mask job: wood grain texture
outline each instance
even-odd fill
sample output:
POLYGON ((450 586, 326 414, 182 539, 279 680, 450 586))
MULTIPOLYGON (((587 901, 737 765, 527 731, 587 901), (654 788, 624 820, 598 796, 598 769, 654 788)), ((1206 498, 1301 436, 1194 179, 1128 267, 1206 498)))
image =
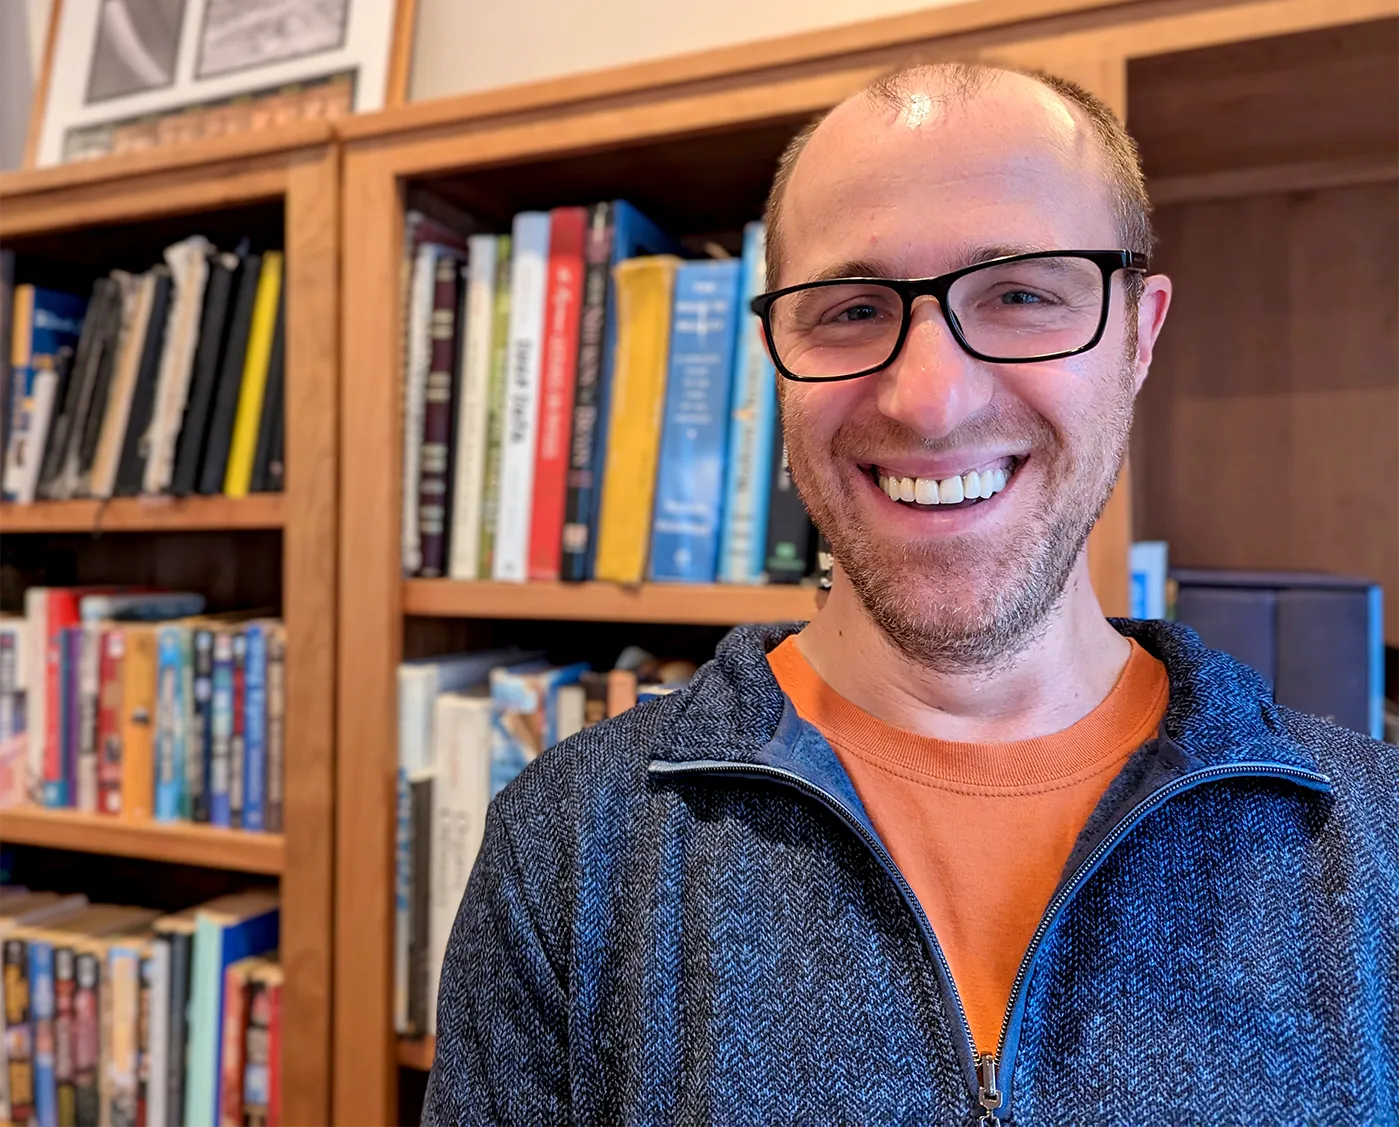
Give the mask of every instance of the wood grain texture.
POLYGON ((406 101, 414 48, 415 23, 417 0, 396 0, 391 46, 385 86, 384 105, 385 109, 393 109, 404 105, 406 101))
POLYGON ((281 834, 257 833, 184 823, 128 822, 111 817, 74 811, 23 806, 0 811, 0 843, 37 846, 94 854, 127 857, 258 874, 280 874, 284 868, 284 840, 281 834))
POLYGON ((332 1048, 335 732, 337 572, 339 217, 339 149, 327 146, 296 154, 289 160, 286 205, 286 517, 283 544, 284 617, 286 624, 286 703, 285 820, 287 863, 282 885, 283 928, 281 958, 286 974, 284 1013, 284 1102, 286 1122, 311 1125, 329 1122, 332 1048))
POLYGON ((269 493, 236 498, 217 496, 115 498, 105 502, 97 500, 41 501, 26 505, 0 504, 0 535, 36 532, 180 531, 279 528, 284 524, 285 507, 283 494, 269 493))
POLYGON ((401 480, 400 464, 399 277, 403 216, 401 194, 393 170, 377 155, 348 152, 345 159, 341 365, 341 437, 339 642, 338 769, 336 780, 335 1024, 332 1122, 345 1125, 390 1123, 396 1115, 392 987, 397 678, 402 639, 399 515, 401 480))

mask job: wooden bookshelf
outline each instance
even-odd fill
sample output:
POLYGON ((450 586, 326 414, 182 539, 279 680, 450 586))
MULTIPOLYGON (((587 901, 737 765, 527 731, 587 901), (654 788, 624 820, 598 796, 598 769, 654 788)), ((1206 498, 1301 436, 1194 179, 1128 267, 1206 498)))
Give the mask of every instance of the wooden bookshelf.
POLYGON ((118 498, 106 502, 97 500, 41 501, 30 504, 0 504, 0 535, 22 533, 203 531, 282 528, 285 518, 285 497, 279 493, 263 493, 240 498, 216 496, 118 498))
POLYGON ((125 822, 114 817, 34 807, 18 807, 0 811, 0 842, 142 859, 250 873, 280 875, 284 869, 285 848, 283 835, 240 831, 186 823, 125 822))
POLYGON ((397 1044, 397 1060, 399 1065, 419 1071, 426 1072, 431 1070, 435 1054, 435 1038, 431 1036, 420 1038, 399 1038, 397 1044))
POLYGON ((61 811, 0 811, 0 840, 19 845, 174 862, 278 877, 281 895, 280 958, 287 972, 283 998, 283 1120, 291 1125, 330 1122, 331 1059, 334 695, 337 594, 337 390, 340 160, 330 124, 314 122, 59 167, 0 173, 0 242, 16 252, 17 283, 64 277, 74 286, 116 266, 141 270, 158 261, 164 245, 198 232, 231 245, 252 223, 259 237, 278 240, 285 251, 285 492, 244 497, 145 498, 0 506, 0 536, 33 565, 24 582, 41 583, 50 560, 80 559, 77 582, 151 582, 205 591, 225 605, 243 606, 249 577, 278 594, 287 637, 283 835, 259 835, 192 826, 139 826, 61 811), (56 554, 41 547, 47 534, 129 532, 119 540, 78 538, 56 554))
MULTIPOLYGON (((1222 122, 1244 105, 1262 105, 1293 82, 1274 60, 1274 36, 1330 34, 1371 21, 1391 21, 1373 39, 1394 54, 1394 0, 1144 0, 1132 4, 1079 0, 977 0, 819 32, 415 105, 345 121, 344 265, 342 272, 342 415, 337 882, 335 1122, 386 1123, 396 1114, 397 1066, 419 1067, 431 1059, 424 1042, 398 1042, 391 1033, 396 669, 409 634, 442 624, 441 638, 460 639, 474 621, 533 619, 579 633, 590 623, 720 624, 809 617, 815 600, 811 590, 577 586, 403 580, 399 560, 402 326, 397 294, 384 280, 400 277, 405 189, 418 186, 504 232, 517 211, 625 196, 677 234, 709 238, 759 215, 778 152, 798 128, 877 74, 914 58, 967 57, 1045 68, 1089 87, 1145 136, 1149 177, 1176 206, 1214 207, 1222 199, 1280 191, 1394 183, 1394 145, 1373 152, 1336 135, 1305 102, 1218 147, 1222 122), (1248 47, 1238 64, 1194 54, 1232 45, 1248 47), (1313 135, 1333 142, 1320 152, 1313 135)), ((1088 545, 1091 577, 1106 612, 1125 613, 1128 605, 1128 548, 1137 533, 1133 498, 1160 496, 1162 467, 1135 436, 1132 474, 1124 474, 1088 545)), ((1218 335, 1218 312, 1167 326, 1206 354, 1218 335)), ((1197 274, 1207 282, 1215 243, 1205 240, 1195 248, 1197 274)), ((1340 72, 1310 72, 1309 82, 1358 83, 1340 72)), ((1239 460, 1253 457, 1251 444, 1237 442, 1239 460)), ((1246 495, 1263 521, 1271 509, 1246 495)), ((1394 420, 1393 400, 1374 417, 1394 420)))
POLYGON ((456 582, 449 580, 409 580, 404 583, 403 608, 406 615, 492 619, 527 619, 588 622, 672 623, 679 625, 729 625, 758 621, 807 621, 815 611, 817 591, 814 587, 791 585, 746 586, 645 584, 633 589, 608 583, 542 583, 456 582))

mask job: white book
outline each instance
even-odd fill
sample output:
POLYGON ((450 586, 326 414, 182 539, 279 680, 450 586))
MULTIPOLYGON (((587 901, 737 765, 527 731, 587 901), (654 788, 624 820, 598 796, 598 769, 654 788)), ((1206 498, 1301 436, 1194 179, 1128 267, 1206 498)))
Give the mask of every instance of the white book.
POLYGON ((409 784, 411 777, 433 766, 433 720, 436 697, 441 693, 461 690, 486 683, 492 668, 517 662, 527 656, 515 649, 471 652, 403 662, 398 669, 399 720, 398 743, 396 853, 396 898, 394 980, 394 1016, 396 1033, 408 1033, 409 943, 411 899, 414 875, 412 869, 412 826, 409 784))
POLYGON ((498 241, 495 235, 478 235, 470 237, 465 335, 462 353, 455 459, 455 475, 448 575, 455 580, 479 579, 480 540, 487 440, 488 411, 493 340, 496 262, 498 241))
POLYGON ((512 233, 512 280, 499 496, 492 579, 510 581, 527 580, 540 386, 540 367, 546 296, 550 219, 547 212, 520 212, 514 217, 512 233))
POLYGON ((157 933, 150 945, 150 987, 148 1020, 148 1072, 146 1080, 147 1103, 146 1108, 146 1127, 166 1127, 169 1120, 167 1108, 169 1056, 168 1052, 170 987, 171 983, 170 939, 157 933))
POLYGON ((57 392, 58 374, 50 368, 36 373, 30 395, 27 399, 22 418, 16 421, 16 432, 10 443, 10 458, 5 467, 4 495, 14 503, 28 504, 34 501, 57 392))
POLYGON ((101 499, 111 498, 118 471, 155 291, 155 278, 150 272, 134 277, 135 297, 124 302, 123 323, 118 351, 88 484, 88 495, 101 499))
POLYGON ((556 742, 561 742, 580 731, 584 728, 586 701, 585 688, 580 684, 566 684, 559 687, 556 694, 556 742))
POLYGON ((430 896, 427 977, 428 1033, 435 1035, 438 987, 451 930, 483 838, 486 810, 489 802, 491 747, 491 702, 488 693, 443 693, 436 700, 434 727, 436 769, 433 798, 430 896))
POLYGON ((143 491, 152 494, 164 493, 169 488, 173 474, 176 444, 184 414, 199 334, 205 289, 209 271, 208 256, 216 248, 201 236, 196 235, 165 248, 164 258, 171 271, 173 291, 150 423, 147 431, 148 453, 143 476, 143 491))
POLYGON ((49 588, 30 587, 25 590, 25 640, 27 644, 23 675, 26 688, 25 707, 25 726, 27 746, 27 763, 25 789, 30 802, 43 805, 45 735, 47 728, 47 645, 49 631, 47 617, 49 588))
POLYGON ((84 622, 82 646, 78 671, 81 727, 78 739, 75 776, 76 786, 75 804, 78 811, 96 814, 98 807, 98 750, 96 742, 96 719, 99 705, 101 641, 103 629, 101 622, 84 622))
POLYGON ((30 659, 27 622, 19 615, 0 614, 0 687, 6 691, 0 692, 0 808, 22 804, 27 800, 29 769, 27 737, 24 724, 26 691, 26 669, 30 659))
POLYGON ((404 376, 403 490, 401 511, 402 565, 404 576, 417 574, 422 564, 418 501, 421 467, 423 426, 432 349, 431 323, 436 260, 440 250, 435 244, 425 243, 417 250, 411 276, 408 316, 408 357, 404 376))

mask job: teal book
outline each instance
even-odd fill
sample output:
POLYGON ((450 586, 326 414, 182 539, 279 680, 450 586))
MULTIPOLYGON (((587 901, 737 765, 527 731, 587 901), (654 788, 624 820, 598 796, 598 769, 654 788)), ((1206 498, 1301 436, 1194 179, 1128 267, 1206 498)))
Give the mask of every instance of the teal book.
POLYGON ((218 1124, 221 1104, 222 1061, 221 1056, 224 1013, 224 973, 228 966, 242 958, 274 951, 279 943, 279 910, 276 890, 266 889, 230 895, 211 902, 196 909, 190 991, 184 1119, 186 1124, 218 1124))

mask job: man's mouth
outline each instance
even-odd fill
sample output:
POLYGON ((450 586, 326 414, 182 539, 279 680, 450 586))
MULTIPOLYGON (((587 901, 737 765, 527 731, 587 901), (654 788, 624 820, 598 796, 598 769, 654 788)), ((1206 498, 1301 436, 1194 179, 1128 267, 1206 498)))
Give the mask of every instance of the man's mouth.
POLYGON ((904 476, 873 464, 860 467, 891 500, 919 507, 950 506, 966 507, 988 499, 1003 491, 1013 476, 1024 462, 1025 458, 1005 457, 956 474, 938 478, 904 476))

